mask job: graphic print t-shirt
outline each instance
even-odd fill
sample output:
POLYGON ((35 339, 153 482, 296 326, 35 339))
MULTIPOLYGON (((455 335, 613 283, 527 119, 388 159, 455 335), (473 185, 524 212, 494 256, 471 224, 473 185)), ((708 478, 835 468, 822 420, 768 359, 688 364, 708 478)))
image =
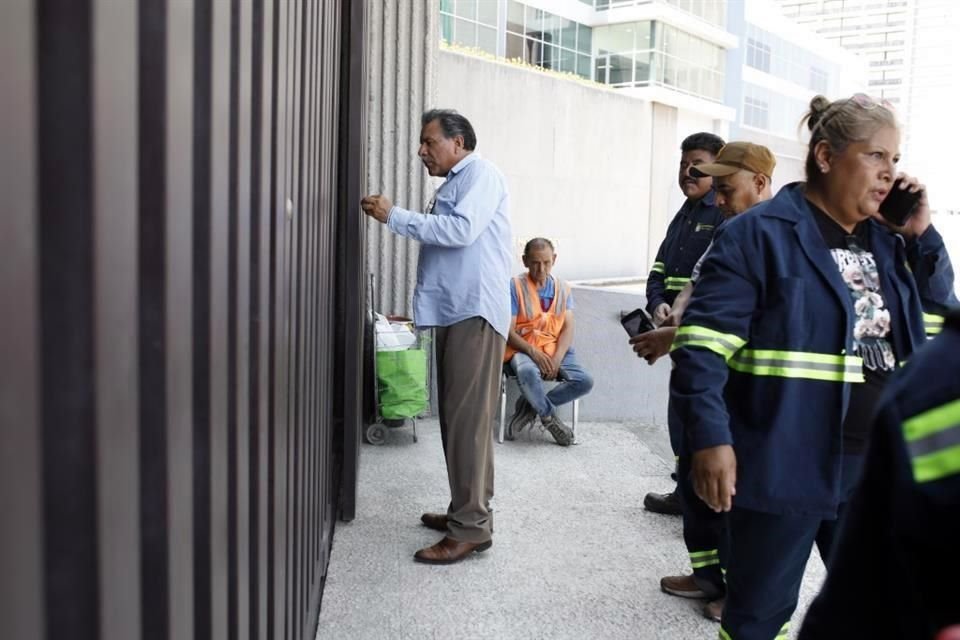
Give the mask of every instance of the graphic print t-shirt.
POLYGON ((869 222, 859 223, 850 234, 819 208, 810 203, 819 228, 851 297, 856 317, 853 332, 853 354, 863 359, 864 383, 852 385, 849 406, 843 426, 843 452, 848 453, 860 453, 866 449, 880 394, 887 380, 896 367, 896 358, 890 338, 891 315, 885 303, 875 259, 870 247, 869 222))

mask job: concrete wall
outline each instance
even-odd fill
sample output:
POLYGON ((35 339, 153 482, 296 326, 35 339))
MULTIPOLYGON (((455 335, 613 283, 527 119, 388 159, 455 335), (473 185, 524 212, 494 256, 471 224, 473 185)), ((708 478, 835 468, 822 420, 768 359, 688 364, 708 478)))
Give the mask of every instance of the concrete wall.
MULTIPOLYGON (((646 303, 643 296, 611 291, 600 288, 575 286, 574 290, 576 327, 574 345, 579 361, 595 378, 594 390, 580 401, 580 419, 587 421, 613 421, 636 422, 666 426, 666 414, 670 365, 669 358, 663 358, 652 367, 634 354, 629 345, 627 335, 619 322, 620 312, 632 310, 646 303)), ((511 416, 519 391, 515 384, 511 384, 508 393, 507 418, 511 416)), ((559 412, 561 419, 568 420, 572 414, 567 407, 559 412)))
MULTIPOLYGON (((416 156, 419 139, 421 113, 435 103, 436 65, 439 43, 439 2, 367 0, 367 71, 368 103, 366 192, 386 194, 395 203, 406 208, 422 210, 432 194, 427 175, 416 156)), ((394 234, 378 222, 369 220, 367 230, 367 266, 376 279, 376 307, 380 312, 410 315, 418 252, 418 244, 394 234)))
MULTIPOLYGON (((557 274, 570 280, 646 274, 672 215, 679 205, 675 171, 679 160, 679 139, 690 132, 678 130, 677 110, 620 94, 614 90, 577 83, 554 75, 441 49, 439 53, 436 105, 456 108, 470 118, 478 133, 478 151, 498 165, 506 176, 510 187, 518 272, 522 242, 538 234, 559 240, 557 274)), ((701 124, 709 128, 713 122, 708 120, 701 124)))

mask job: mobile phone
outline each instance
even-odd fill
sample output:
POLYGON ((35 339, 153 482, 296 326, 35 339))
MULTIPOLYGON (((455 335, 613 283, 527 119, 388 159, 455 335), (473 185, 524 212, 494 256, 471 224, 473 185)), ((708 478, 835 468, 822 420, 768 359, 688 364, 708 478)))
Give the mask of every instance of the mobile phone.
POLYGON ((644 308, 639 308, 622 317, 620 321, 630 338, 652 330, 656 328, 651 317, 644 308))
POLYGON ((887 221, 896 226, 903 226, 916 210, 922 195, 922 191, 912 192, 900 188, 901 179, 896 179, 890 191, 880 205, 879 212, 887 221))

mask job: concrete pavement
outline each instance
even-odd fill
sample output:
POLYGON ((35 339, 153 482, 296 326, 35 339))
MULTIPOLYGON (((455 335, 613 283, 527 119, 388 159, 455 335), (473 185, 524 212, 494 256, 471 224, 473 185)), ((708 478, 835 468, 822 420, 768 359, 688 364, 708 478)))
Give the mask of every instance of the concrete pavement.
MULTIPOLYGON (((321 639, 491 638, 502 639, 661 639, 717 638, 718 625, 700 617, 701 602, 670 597, 659 592, 659 577, 689 571, 678 518, 644 512, 641 501, 648 490, 669 491, 672 459, 662 427, 624 423, 582 423, 578 429, 578 445, 567 448, 556 446, 545 432, 523 432, 516 441, 496 446, 495 536, 493 549, 450 567, 415 564, 411 557, 417 549, 437 541, 440 535, 418 524, 421 512, 445 510, 448 495, 438 425, 433 419, 418 424, 420 442, 414 444, 409 426, 389 431, 386 445, 362 447, 357 519, 337 524, 317 635, 321 639)), ((822 580, 822 564, 814 551, 802 592, 801 613, 822 580)), ((792 625, 795 636, 801 616, 796 614, 792 625)))

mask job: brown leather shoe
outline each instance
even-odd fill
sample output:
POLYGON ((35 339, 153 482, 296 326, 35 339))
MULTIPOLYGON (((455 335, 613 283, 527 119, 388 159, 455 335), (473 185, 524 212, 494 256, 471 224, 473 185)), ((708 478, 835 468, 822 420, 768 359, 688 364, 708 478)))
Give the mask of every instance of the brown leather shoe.
POLYGON ((423 525, 431 529, 442 532, 446 532, 448 528, 447 524, 448 518, 446 514, 430 513, 423 513, 421 517, 421 521, 423 525))
POLYGON ((723 608, 725 604, 725 597, 708 602, 704 607, 703 612, 705 617, 716 622, 721 622, 723 608))
POLYGON ((415 561, 423 563, 444 565, 459 562, 475 552, 479 553, 488 549, 492 546, 492 541, 477 543, 461 542, 446 536, 437 543, 429 547, 424 548, 416 552, 414 557, 415 561))
POLYGON ((717 597, 723 592, 710 588, 705 588, 702 581, 697 581, 694 575, 686 575, 682 576, 669 576, 661 578, 660 585, 663 592, 668 594, 685 598, 700 599, 712 599, 717 597))

